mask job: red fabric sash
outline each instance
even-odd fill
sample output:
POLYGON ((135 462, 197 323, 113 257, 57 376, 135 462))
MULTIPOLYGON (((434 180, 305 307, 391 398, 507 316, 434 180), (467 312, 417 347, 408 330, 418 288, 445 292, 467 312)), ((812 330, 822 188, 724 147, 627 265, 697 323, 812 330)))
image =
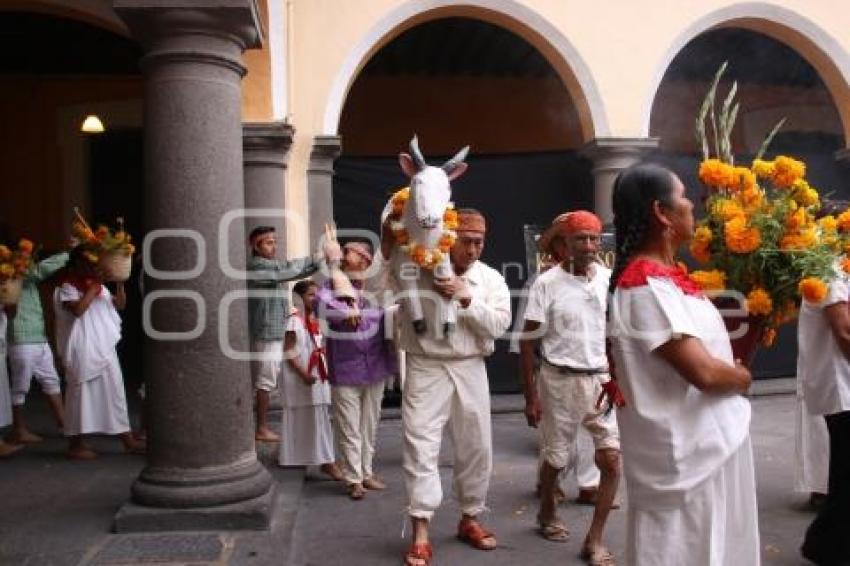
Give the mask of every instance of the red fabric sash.
POLYGON ((307 369, 307 374, 312 375, 314 369, 318 370, 320 382, 328 381, 328 374, 325 359, 326 351, 324 347, 319 346, 316 337, 320 331, 319 321, 313 318, 308 318, 299 314, 299 318, 302 322, 310 337, 314 347, 309 357, 307 369))
POLYGON ((681 265, 669 266, 656 261, 644 258, 639 258, 630 262, 622 272, 617 282, 617 288, 628 289, 647 285, 647 278, 652 277, 665 278, 671 281, 686 294, 698 297, 705 297, 704 293, 698 285, 688 277, 686 270, 681 265))

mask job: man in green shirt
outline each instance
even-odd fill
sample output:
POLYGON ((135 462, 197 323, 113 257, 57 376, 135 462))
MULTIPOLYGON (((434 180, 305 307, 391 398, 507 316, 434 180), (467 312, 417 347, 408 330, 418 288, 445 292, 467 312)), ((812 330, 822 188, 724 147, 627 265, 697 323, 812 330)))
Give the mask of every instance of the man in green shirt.
POLYGON ((9 348, 8 353, 11 375, 11 381, 13 428, 6 440, 17 445, 40 442, 42 438, 28 430, 24 416, 24 403, 30 387, 33 376, 37 379, 42 391, 47 397, 58 428, 64 428, 64 420, 59 377, 55 366, 53 352, 48 343, 39 289, 39 285, 66 265, 69 257, 67 253, 60 253, 49 257, 33 265, 24 278, 22 291, 17 305, 15 317, 10 320, 8 335, 9 348))
MULTIPOLYGON (((286 291, 281 287, 281 283, 307 277, 318 271, 322 261, 322 254, 291 260, 276 260, 276 239, 275 228, 270 226, 258 226, 252 230, 249 237, 252 255, 248 262, 249 278, 247 284, 248 289, 254 291, 266 291, 265 296, 248 297, 251 347, 256 359, 252 363, 252 374, 256 395, 256 441, 277 442, 281 438, 268 427, 267 420, 270 392, 276 388, 283 355, 283 340, 285 333, 285 319, 290 314, 286 291)), ((326 240, 323 246, 324 258, 328 261, 339 261, 343 255, 337 241, 326 240)))

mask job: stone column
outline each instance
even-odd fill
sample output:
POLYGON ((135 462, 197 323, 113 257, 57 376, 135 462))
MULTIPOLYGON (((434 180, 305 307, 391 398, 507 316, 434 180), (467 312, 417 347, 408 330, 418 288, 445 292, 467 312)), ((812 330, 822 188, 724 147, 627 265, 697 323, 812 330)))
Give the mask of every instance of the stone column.
POLYGON ((316 136, 310 158, 308 170, 308 194, 310 250, 316 250, 319 240, 324 233, 324 224, 333 221, 333 206, 332 183, 334 170, 333 162, 341 154, 341 138, 337 136, 316 136))
POLYGON ((240 299, 227 309, 227 302, 246 288, 242 274, 224 271, 226 263, 241 272, 245 266, 244 221, 238 215, 220 229, 221 220, 244 207, 241 106, 242 51, 261 44, 261 32, 255 0, 177 0, 166 4, 158 0, 114 0, 114 8, 145 48, 141 66, 145 79, 145 217, 149 230, 144 248, 146 263, 147 344, 145 354, 148 447, 147 464, 132 487, 132 500, 115 517, 117 531, 267 528, 273 493, 271 476, 258 461, 255 450, 251 386, 248 363, 225 350, 248 351, 247 310, 240 299))
MULTIPOLYGON (((264 123, 243 123, 243 156, 245 183, 245 207, 284 210, 286 205, 285 196, 285 176, 288 159, 288 153, 292 143, 294 128, 285 122, 268 122, 264 123)), ((274 226, 277 232, 278 250, 286 250, 286 238, 285 219, 281 216, 245 216, 245 229, 247 234, 259 224, 274 226)))
POLYGON ((612 199, 614 183, 618 174, 623 170, 637 163, 651 151, 658 147, 659 138, 596 138, 582 148, 581 153, 593 162, 592 172, 594 177, 594 211, 602 220, 607 227, 613 222, 612 199))

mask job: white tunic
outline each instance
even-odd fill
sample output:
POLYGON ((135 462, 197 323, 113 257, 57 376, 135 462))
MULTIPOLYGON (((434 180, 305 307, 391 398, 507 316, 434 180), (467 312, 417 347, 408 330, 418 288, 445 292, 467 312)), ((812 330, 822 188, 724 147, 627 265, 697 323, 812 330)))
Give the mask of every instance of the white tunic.
POLYGON ((809 412, 814 415, 827 415, 850 410, 850 362, 843 354, 833 334, 824 311, 826 307, 839 303, 844 303, 846 309, 850 290, 850 277, 842 270, 838 269, 836 277, 829 283, 827 297, 819 303, 813 304, 804 300, 800 310, 798 325, 798 378, 802 382, 803 394, 809 412))
POLYGON ((67 386, 65 398, 65 436, 95 433, 118 434, 129 431, 129 421, 122 374, 115 347, 121 335, 121 320, 113 304, 111 294, 105 286, 101 286, 101 291, 81 316, 77 317, 64 307, 61 303, 79 301, 83 295, 78 289, 69 283, 65 283, 54 291, 54 304, 57 326, 57 347, 64 367, 67 386))
POLYGON ((543 357, 550 363, 582 369, 607 368, 607 361, 605 351, 605 327, 607 294, 611 271, 602 265, 594 264, 591 277, 576 276, 566 271, 559 265, 548 270, 536 279, 529 292, 528 302, 524 315, 525 320, 541 323, 543 330, 541 345, 543 357))
POLYGON ((12 423, 11 398, 6 360, 7 348, 6 334, 7 328, 7 319, 4 311, 2 305, 0 305, 0 427, 4 427, 12 423))
MULTIPOLYGON (((312 375, 318 379, 313 385, 307 385, 289 364, 286 357, 282 363, 282 379, 280 385, 282 409, 281 426, 282 439, 279 449, 278 461, 281 466, 304 466, 331 463, 335 461, 333 431, 330 417, 330 387, 327 381, 321 382, 318 368, 314 368, 312 375)), ((307 369, 311 354, 316 347, 320 347, 322 343, 322 334, 317 335, 315 345, 300 316, 292 315, 287 318, 286 331, 294 331, 296 339, 294 352, 288 352, 284 355, 294 355, 299 366, 307 369)))
POLYGON ((686 335, 699 338, 710 355, 733 365, 733 358, 728 335, 718 310, 706 299, 688 295, 668 279, 649 277, 645 286, 617 289, 612 300, 611 328, 617 377, 627 405, 618 410, 624 467, 629 497, 627 557, 635 564, 722 565, 759 563, 759 542, 751 446, 749 440, 750 404, 737 394, 705 394, 690 384, 667 362, 654 351, 663 344, 686 335))

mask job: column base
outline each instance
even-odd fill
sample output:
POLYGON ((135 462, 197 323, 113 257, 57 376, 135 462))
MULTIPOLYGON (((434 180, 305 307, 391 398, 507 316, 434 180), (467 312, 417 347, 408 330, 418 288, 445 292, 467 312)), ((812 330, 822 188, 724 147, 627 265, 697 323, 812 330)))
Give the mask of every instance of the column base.
POLYGON ((131 502, 125 503, 115 516, 112 530, 117 533, 178 531, 260 530, 268 530, 277 497, 277 491, 273 485, 266 493, 253 499, 223 505, 187 508, 171 508, 151 507, 131 502))

